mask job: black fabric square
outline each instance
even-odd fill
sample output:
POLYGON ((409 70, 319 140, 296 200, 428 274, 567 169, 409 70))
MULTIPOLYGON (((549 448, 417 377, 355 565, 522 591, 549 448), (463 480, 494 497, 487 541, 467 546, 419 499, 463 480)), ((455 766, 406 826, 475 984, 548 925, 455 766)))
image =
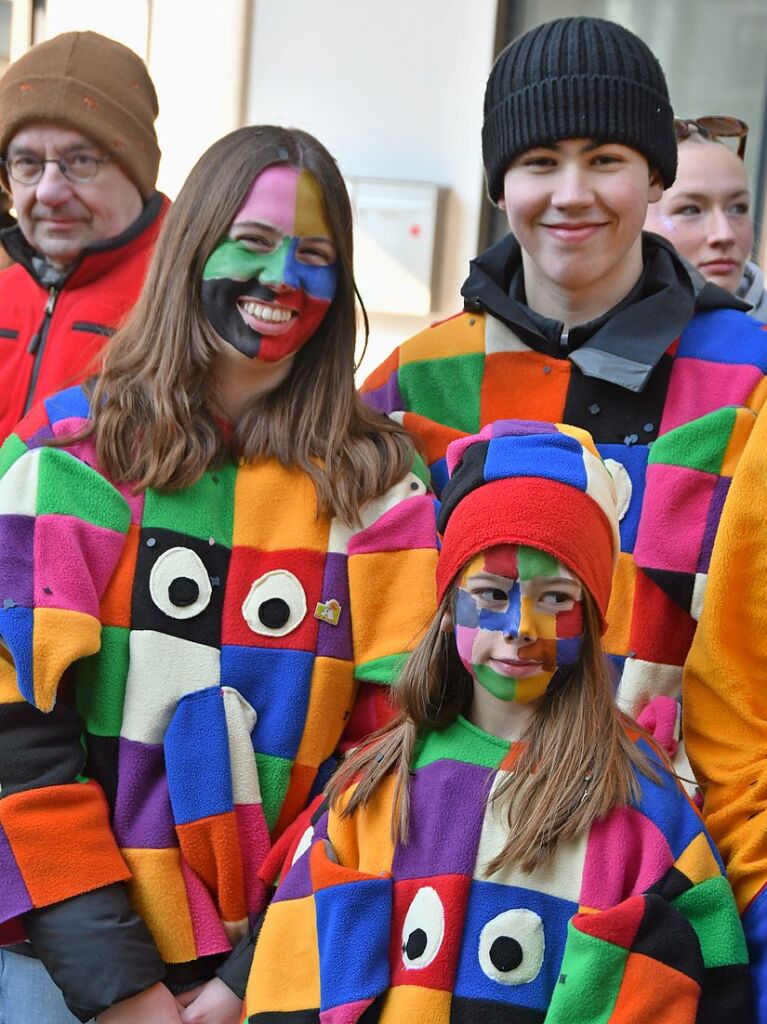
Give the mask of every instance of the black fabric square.
POLYGON ((484 483, 484 468, 489 442, 477 442, 466 450, 459 465, 444 489, 441 496, 441 504, 438 520, 438 531, 443 532, 450 516, 457 505, 465 496, 484 483))
POLYGON ((636 393, 615 384, 584 375, 575 365, 572 369, 562 422, 588 429, 597 443, 626 444, 646 444, 656 439, 662 417, 674 358, 666 354, 661 359, 641 393, 636 393))
POLYGON ((632 946, 632 951, 644 954, 691 978, 702 986, 704 978, 704 965, 698 937, 691 923, 682 913, 659 896, 646 894, 644 915, 632 946))
POLYGON ((132 630, 151 630, 217 648, 221 641, 221 623, 226 581, 231 551, 225 547, 162 528, 141 528, 132 598, 131 625, 132 630))
POLYGON ((690 879, 675 867, 671 867, 662 878, 657 881, 654 885, 647 890, 647 894, 653 894, 661 897, 668 902, 671 902, 678 897, 692 888, 693 884, 690 879))
POLYGON ((753 1000, 751 972, 747 964, 741 964, 708 968, 705 973, 704 981, 695 1024, 719 1024, 723 1021, 744 1024, 755 1019, 753 1000))
POLYGON ((530 1008, 496 1001, 475 999, 454 996, 451 1003, 450 1024, 542 1024, 546 1016, 545 1012, 530 1008))
POLYGON ((642 569, 649 578, 686 612, 690 614, 695 584, 695 575, 690 573, 653 569, 642 566, 642 569))
POLYGON ((117 796, 119 741, 118 737, 103 736, 86 733, 87 757, 85 767, 85 774, 99 783, 104 791, 110 809, 115 808, 117 796))

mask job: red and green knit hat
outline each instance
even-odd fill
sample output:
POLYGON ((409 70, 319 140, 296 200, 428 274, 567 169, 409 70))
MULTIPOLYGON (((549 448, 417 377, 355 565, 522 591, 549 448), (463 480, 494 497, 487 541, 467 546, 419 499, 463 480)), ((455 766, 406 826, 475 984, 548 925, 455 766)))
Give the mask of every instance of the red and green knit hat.
POLYGON ((461 569, 478 553, 497 544, 514 543, 546 551, 576 574, 594 597, 605 629, 613 571, 620 549, 615 485, 588 432, 574 426, 531 421, 503 420, 487 425, 480 434, 456 440, 447 449, 447 463, 450 479, 443 492, 438 526, 443 539, 437 570, 437 587, 440 600, 461 569))

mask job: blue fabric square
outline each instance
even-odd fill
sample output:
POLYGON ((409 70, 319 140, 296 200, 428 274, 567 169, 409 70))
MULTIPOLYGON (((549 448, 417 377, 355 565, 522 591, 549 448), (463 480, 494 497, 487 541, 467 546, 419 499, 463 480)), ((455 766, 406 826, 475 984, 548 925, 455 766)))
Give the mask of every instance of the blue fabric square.
POLYGON ((387 877, 351 882, 322 889, 315 894, 321 977, 321 1006, 323 1010, 349 1002, 372 998, 388 988, 390 979, 389 950, 392 907, 392 882, 387 877))
POLYGON ((700 313, 693 317, 681 336, 677 356, 733 365, 752 364, 767 373, 767 341, 762 324, 739 311, 728 309, 718 309, 700 313))
POLYGON ((82 386, 76 385, 45 399, 44 404, 51 426, 62 420, 76 417, 85 419, 89 417, 90 407, 90 402, 82 386))
POLYGON ((223 644, 221 651, 221 684, 237 689, 256 711, 257 719, 252 735, 255 750, 260 753, 294 760, 299 746, 307 714, 315 653, 277 648, 255 648, 223 644))
POLYGON ((441 494, 448 481, 449 477, 447 466, 447 460, 444 456, 430 465, 430 470, 432 485, 437 495, 441 494))
POLYGON ((462 945, 455 986, 456 996, 479 1000, 492 1000, 510 1005, 546 1011, 559 975, 567 934, 567 924, 578 909, 577 904, 537 891, 476 880, 471 883, 462 945), (497 965, 510 968, 499 971, 497 965), (510 957, 510 949, 517 954, 510 957))
MULTIPOLYGON (((637 745, 647 757, 657 774, 659 781, 654 782, 638 771, 635 774, 641 790, 638 810, 657 826, 667 841, 675 859, 683 853, 690 843, 704 829, 700 818, 687 799, 676 780, 672 777, 658 755, 645 740, 640 740, 637 745)), ((717 853, 716 858, 721 867, 721 859, 717 853)))
POLYGON ((12 657, 16 670, 18 687, 23 697, 31 703, 35 703, 32 648, 33 644, 33 625, 34 621, 32 609, 18 606, 6 607, 0 605, 0 640, 8 649, 12 657))
POLYGON ((183 696, 178 704, 164 738, 164 744, 168 789, 175 822, 181 824, 233 810, 233 794, 227 729, 222 692, 219 687, 212 687, 183 696))
POLYGON ((621 547, 621 551, 630 553, 634 551, 644 496, 649 449, 646 445, 640 444, 631 446, 623 444, 598 444, 597 447, 604 460, 611 459, 621 464, 626 470, 630 479, 632 488, 630 504, 619 524, 621 547))
POLYGON ((494 438, 489 442, 484 469, 485 482, 520 476, 531 476, 559 481, 585 492, 587 485, 587 477, 583 459, 583 449, 579 441, 565 434, 545 434, 547 435, 509 436, 494 438))

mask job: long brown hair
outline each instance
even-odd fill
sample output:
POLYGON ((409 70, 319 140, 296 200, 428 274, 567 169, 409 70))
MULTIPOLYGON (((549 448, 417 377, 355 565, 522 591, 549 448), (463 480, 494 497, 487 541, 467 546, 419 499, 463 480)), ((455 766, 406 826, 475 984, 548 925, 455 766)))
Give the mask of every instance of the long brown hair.
MULTIPOLYGON (((528 872, 543 865, 553 856, 559 844, 586 830, 597 819, 640 795, 635 769, 656 780, 651 764, 629 735, 643 732, 617 709, 600 637, 600 621, 594 600, 584 587, 585 630, 579 660, 565 681, 547 691, 525 734, 514 769, 493 791, 493 800, 504 809, 509 832, 501 852, 484 868, 488 876, 515 862, 528 872)), ((426 634, 405 665, 396 687, 397 716, 346 759, 328 785, 328 794, 335 806, 352 782, 358 782, 341 813, 346 817, 365 805, 388 773, 396 775, 391 833, 395 841, 407 841, 410 822, 409 776, 419 737, 429 730, 444 728, 468 707, 474 683, 458 658, 454 635, 442 629, 443 616, 452 608, 455 583, 447 591, 426 634)))
MULTIPOLYGON (((338 270, 336 294, 316 334, 298 351, 288 377, 273 392, 254 400, 235 427, 234 447, 246 458, 270 457, 305 471, 314 482, 321 510, 357 525, 361 506, 400 480, 412 466, 413 448, 404 429, 363 405, 353 384, 356 317, 351 208, 344 181, 331 155, 316 139, 301 130, 254 125, 234 131, 209 148, 190 173, 163 225, 142 293, 129 318, 107 346, 101 372, 92 385, 92 419, 83 436, 93 435, 99 460, 114 480, 170 491, 192 486, 204 472, 230 458, 231 448, 207 408, 217 343, 200 304, 200 285, 204 263, 223 238, 252 181, 264 168, 285 162, 312 173, 320 185, 337 252, 338 270)), ((360 303, 367 333, 367 318, 360 303)))

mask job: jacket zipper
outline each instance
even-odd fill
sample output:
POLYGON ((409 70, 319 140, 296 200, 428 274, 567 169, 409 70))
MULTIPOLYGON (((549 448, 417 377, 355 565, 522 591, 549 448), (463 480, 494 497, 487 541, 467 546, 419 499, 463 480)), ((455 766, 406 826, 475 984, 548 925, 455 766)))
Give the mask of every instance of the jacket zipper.
POLYGON ((48 332, 52 316, 59 293, 55 287, 50 287, 44 310, 44 315, 40 326, 28 344, 27 351, 35 356, 32 372, 27 392, 23 413, 25 415, 30 409, 34 392, 38 378, 48 332))

